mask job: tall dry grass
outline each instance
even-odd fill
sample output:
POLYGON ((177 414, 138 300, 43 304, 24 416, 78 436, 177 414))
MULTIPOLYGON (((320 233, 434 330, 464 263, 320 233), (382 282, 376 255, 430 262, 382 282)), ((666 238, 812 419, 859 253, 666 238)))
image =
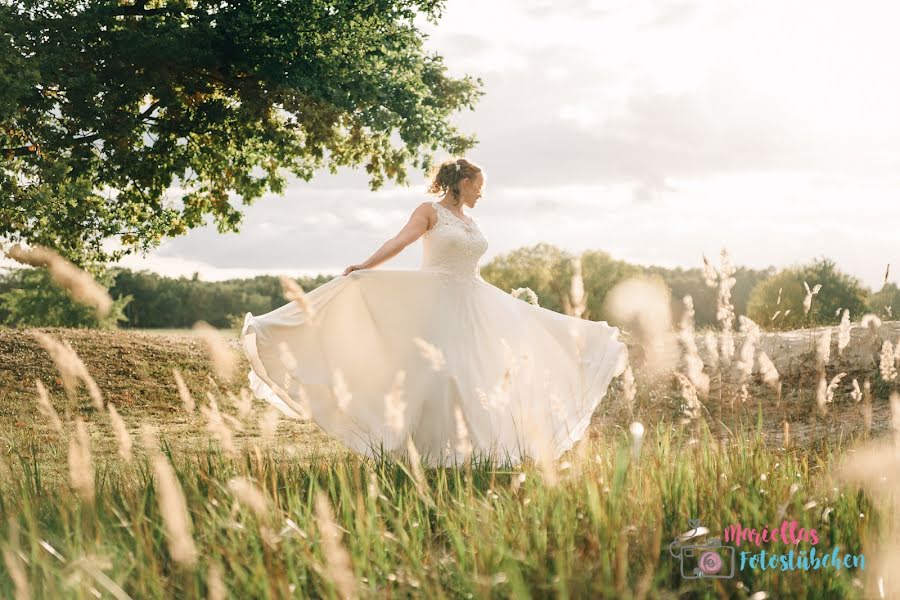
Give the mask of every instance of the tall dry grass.
POLYGON ((23 264, 38 268, 46 268, 49 272, 52 280, 63 289, 77 302, 94 308, 98 319, 106 317, 112 308, 113 302, 106 289, 102 286, 88 273, 60 255, 54 250, 38 245, 28 249, 24 248, 18 243, 5 253, 12 259, 23 264))

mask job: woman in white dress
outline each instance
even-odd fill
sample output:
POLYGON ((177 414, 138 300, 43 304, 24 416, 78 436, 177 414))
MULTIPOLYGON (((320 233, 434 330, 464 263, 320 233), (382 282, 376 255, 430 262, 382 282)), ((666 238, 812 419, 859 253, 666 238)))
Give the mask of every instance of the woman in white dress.
POLYGON ((427 466, 460 465, 468 459, 517 466, 525 457, 540 458, 550 451, 557 458, 584 436, 591 418, 613 377, 623 372, 627 353, 615 327, 561 314, 523 301, 485 281, 480 275, 479 260, 489 246, 476 221, 462 209, 477 206, 485 179, 480 167, 462 158, 445 162, 437 169, 428 191, 441 196, 440 201, 420 203, 400 232, 362 263, 347 267, 343 274, 272 312, 257 316, 246 313, 241 339, 251 365, 249 381, 255 395, 270 402, 291 417, 314 420, 322 429, 361 454, 405 455, 411 441, 427 466), (423 241, 422 265, 418 270, 375 269, 421 237, 423 241))

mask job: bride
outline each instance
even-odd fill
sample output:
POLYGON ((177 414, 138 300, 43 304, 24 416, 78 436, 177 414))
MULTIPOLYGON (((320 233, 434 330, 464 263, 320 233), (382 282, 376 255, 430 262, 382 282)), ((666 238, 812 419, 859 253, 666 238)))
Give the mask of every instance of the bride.
POLYGON ((290 303, 263 315, 246 314, 240 339, 251 365, 249 380, 253 392, 293 418, 311 419, 346 446, 360 454, 404 455, 411 443, 428 466, 457 465, 471 458, 517 465, 524 459, 561 455, 583 437, 592 417, 612 378, 623 371, 627 354, 616 327, 560 314, 522 301, 483 280, 477 263, 489 245, 475 220, 462 209, 476 207, 484 185, 483 170, 463 157, 440 164, 428 189, 441 200, 419 204, 402 230, 362 263, 348 266, 343 273, 307 294, 295 288, 290 303), (422 264, 418 270, 374 269, 420 238, 423 242, 422 264))

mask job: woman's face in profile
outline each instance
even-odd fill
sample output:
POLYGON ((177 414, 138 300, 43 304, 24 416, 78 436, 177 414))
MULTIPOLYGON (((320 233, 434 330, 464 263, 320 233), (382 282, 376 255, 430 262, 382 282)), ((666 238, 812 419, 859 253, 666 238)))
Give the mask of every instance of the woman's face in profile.
POLYGON ((471 179, 467 179, 463 181, 463 195, 465 199, 465 203, 470 207, 474 207, 480 198, 483 190, 485 180, 483 175, 480 171, 471 179))

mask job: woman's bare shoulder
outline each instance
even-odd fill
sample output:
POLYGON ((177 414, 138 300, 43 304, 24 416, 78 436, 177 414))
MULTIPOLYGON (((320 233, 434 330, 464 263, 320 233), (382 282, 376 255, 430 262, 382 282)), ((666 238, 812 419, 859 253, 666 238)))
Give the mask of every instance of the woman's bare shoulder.
POLYGON ((431 229, 437 220, 437 212, 433 205, 433 201, 424 201, 416 207, 412 215, 422 215, 428 220, 428 229, 431 229))

